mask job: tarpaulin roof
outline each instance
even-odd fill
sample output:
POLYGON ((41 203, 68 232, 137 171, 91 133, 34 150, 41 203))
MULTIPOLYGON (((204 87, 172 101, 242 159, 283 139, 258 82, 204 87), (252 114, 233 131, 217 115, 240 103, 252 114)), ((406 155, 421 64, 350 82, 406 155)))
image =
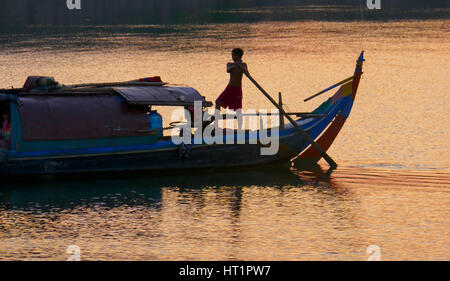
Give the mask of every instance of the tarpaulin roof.
POLYGON ((121 95, 125 99, 128 104, 137 105, 159 105, 176 106, 193 105, 195 101, 201 101, 204 106, 211 106, 212 102, 207 102, 204 97, 199 94, 195 89, 188 87, 183 87, 165 86, 161 87, 155 86, 151 86, 147 87, 114 87, 113 89, 121 95))
POLYGON ((138 136, 142 135, 137 131, 149 128, 147 109, 142 107, 131 107, 127 105, 116 96, 112 95, 67 95, 62 94, 58 95, 25 95, 20 97, 21 106, 18 107, 21 119, 22 137, 23 141, 52 140, 65 140, 138 136))
POLYGON ((212 102, 207 102, 195 89, 187 87, 163 86, 125 86, 127 87, 70 89, 62 91, 38 92, 21 92, 18 96, 19 111, 21 119, 22 137, 23 141, 52 140, 65 140, 141 136, 140 131, 148 129, 149 125, 147 113, 149 107, 133 105, 157 105, 178 106, 193 105, 195 101, 201 101, 204 106, 210 106, 212 102))

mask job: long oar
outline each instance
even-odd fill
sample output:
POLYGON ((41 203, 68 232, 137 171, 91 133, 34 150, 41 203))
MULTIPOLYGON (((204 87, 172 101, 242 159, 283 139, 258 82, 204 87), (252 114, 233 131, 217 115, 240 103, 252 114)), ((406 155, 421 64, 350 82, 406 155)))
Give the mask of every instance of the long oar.
POLYGON ((277 103, 252 77, 248 72, 247 70, 244 70, 244 73, 253 83, 266 97, 280 112, 280 113, 284 115, 301 134, 320 154, 328 163, 332 169, 333 169, 337 168, 337 164, 309 135, 309 134, 304 131, 277 103))
POLYGON ((116 82, 96 83, 75 84, 73 85, 67 85, 65 86, 75 88, 86 87, 109 87, 130 86, 162 86, 168 84, 164 82, 144 82, 138 81, 134 80, 136 81, 116 82))
POLYGON ((304 98, 304 103, 305 102, 315 97, 319 96, 319 95, 328 91, 353 79, 354 76, 352 76, 339 82, 319 92, 305 99, 304 98))

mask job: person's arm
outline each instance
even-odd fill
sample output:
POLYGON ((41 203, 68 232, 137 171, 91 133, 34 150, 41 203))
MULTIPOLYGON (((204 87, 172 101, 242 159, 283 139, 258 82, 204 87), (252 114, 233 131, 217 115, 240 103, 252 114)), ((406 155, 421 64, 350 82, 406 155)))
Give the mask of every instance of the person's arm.
POLYGON ((244 72, 248 72, 248 68, 246 63, 241 63, 240 65, 240 69, 241 67, 244 72))

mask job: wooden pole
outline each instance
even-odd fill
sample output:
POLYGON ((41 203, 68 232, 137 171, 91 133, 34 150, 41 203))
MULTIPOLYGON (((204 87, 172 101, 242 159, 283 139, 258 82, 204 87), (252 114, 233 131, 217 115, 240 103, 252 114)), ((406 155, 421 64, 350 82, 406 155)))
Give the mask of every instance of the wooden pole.
MULTIPOLYGON (((295 115, 296 117, 309 118, 320 118, 328 116, 327 114, 314 114, 310 113, 294 112, 286 112, 287 115, 295 115)), ((275 115, 279 115, 283 116, 283 114, 279 113, 264 112, 264 113, 257 112, 255 113, 243 113, 239 115, 244 116, 248 116, 265 115, 270 116, 275 115)), ((228 116, 231 116, 231 118, 235 118, 236 114, 232 114, 228 113, 229 114, 222 114, 222 117, 225 118, 228 116)))
POLYGON ((130 86, 162 86, 168 83, 160 82, 145 82, 133 81, 129 81, 127 82, 116 82, 96 83, 90 83, 80 84, 67 85, 65 86, 75 88, 86 87, 109 87, 130 86))
POLYGON ((289 120, 292 124, 310 144, 314 147, 327 162, 330 166, 331 169, 335 169, 337 168, 337 164, 311 137, 311 136, 302 129, 301 128, 283 109, 283 108, 279 106, 276 102, 253 78, 248 72, 247 70, 244 70, 244 73, 250 80, 266 97, 280 112, 281 114, 285 116, 285 118, 289 120))
POLYGON ((354 76, 352 76, 339 82, 319 92, 305 99, 304 98, 304 103, 305 102, 320 95, 321 94, 326 92, 340 85, 353 79, 354 76))
MULTIPOLYGON (((282 114, 280 114, 279 117, 279 124, 280 130, 283 130, 284 128, 284 119, 282 114)), ((281 109, 283 107, 282 96, 281 92, 279 92, 279 101, 278 103, 281 109)))

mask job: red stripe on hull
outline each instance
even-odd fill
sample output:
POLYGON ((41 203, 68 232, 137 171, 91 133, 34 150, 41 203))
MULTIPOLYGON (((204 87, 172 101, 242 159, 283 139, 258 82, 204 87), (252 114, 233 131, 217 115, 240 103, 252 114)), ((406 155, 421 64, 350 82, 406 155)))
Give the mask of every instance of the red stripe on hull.
MULTIPOLYGON (((337 116, 333 122, 325 132, 316 142, 324 151, 327 151, 333 142, 343 126, 347 118, 341 116, 337 116)), ((302 153, 301 152, 300 156, 296 159, 300 161, 305 160, 316 162, 320 160, 321 156, 316 149, 309 145, 309 148, 302 153)))
POLYGON ((361 76, 361 72, 357 73, 355 73, 352 87, 352 93, 353 91, 352 96, 353 100, 355 100, 356 95, 360 80, 361 76))

